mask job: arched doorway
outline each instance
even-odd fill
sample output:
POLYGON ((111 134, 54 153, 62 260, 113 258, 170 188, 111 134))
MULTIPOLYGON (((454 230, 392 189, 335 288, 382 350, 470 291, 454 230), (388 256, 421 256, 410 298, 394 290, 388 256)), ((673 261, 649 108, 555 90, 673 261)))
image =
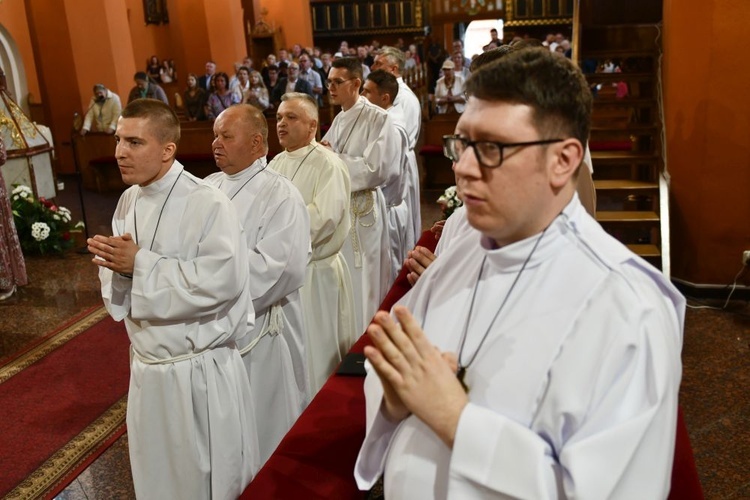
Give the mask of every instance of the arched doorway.
POLYGON ((14 100, 28 115, 29 111, 28 103, 26 100, 28 90, 25 67, 16 43, 6 28, 0 23, 0 67, 5 74, 7 87, 7 91, 14 100))

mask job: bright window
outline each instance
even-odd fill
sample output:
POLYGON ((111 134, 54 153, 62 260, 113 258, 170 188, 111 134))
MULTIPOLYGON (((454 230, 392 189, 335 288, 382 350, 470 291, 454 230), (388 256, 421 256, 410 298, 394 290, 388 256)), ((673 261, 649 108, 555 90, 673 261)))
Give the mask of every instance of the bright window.
POLYGON ((476 20, 471 22, 466 29, 464 42, 465 54, 468 58, 483 52, 482 47, 491 41, 490 30, 493 28, 497 29, 499 40, 503 40, 503 19, 493 20, 488 18, 484 20, 476 20))

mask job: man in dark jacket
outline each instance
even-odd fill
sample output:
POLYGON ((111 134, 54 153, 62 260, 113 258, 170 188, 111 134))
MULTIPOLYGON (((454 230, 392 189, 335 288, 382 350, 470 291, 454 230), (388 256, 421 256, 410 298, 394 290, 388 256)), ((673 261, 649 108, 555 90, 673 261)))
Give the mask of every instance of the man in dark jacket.
POLYGON ((288 92, 298 92, 305 93, 314 98, 313 89, 310 83, 300 78, 300 65, 296 62, 291 62, 288 67, 288 76, 285 78, 280 78, 277 84, 271 91, 271 101, 276 108, 281 101, 281 96, 288 92))
POLYGON ((148 98, 160 100, 169 106, 169 102, 165 92, 159 85, 149 82, 148 75, 144 72, 138 72, 134 75, 135 85, 131 90, 128 97, 128 103, 129 103, 139 98, 148 98))

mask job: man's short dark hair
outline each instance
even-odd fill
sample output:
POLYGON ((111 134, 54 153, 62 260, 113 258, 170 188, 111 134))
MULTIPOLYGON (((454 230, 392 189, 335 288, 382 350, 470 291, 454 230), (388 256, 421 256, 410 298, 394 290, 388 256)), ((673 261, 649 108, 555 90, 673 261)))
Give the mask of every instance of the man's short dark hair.
POLYGON ((141 71, 137 72, 136 72, 134 76, 134 80, 143 80, 147 81, 148 79, 147 75, 145 72, 141 71))
POLYGON ((399 85, 396 77, 392 74, 382 69, 378 69, 370 72, 367 77, 367 80, 373 81, 381 93, 389 93, 391 100, 391 105, 394 102, 399 91, 399 85))
POLYGON ((145 118, 149 120, 152 132, 161 143, 164 144, 171 142, 179 145, 180 135, 180 127, 179 120, 172 108, 163 102, 156 99, 141 98, 131 101, 122 111, 121 118, 145 118))
POLYGON ((472 59, 470 67, 470 71, 473 73, 483 66, 499 59, 511 52, 512 48, 508 45, 504 45, 492 48, 481 53, 472 59))
POLYGON ((332 63, 332 68, 341 68, 347 70, 351 78, 359 78, 361 81, 363 77, 362 65, 361 61, 356 57, 344 57, 336 59, 332 63))
POLYGON ((530 106, 533 110, 532 119, 535 127, 542 135, 544 139, 559 136, 576 138, 583 144, 587 143, 590 127, 590 118, 593 99, 587 83, 582 73, 570 60, 552 53, 546 48, 530 48, 511 52, 498 60, 485 65, 471 75, 465 86, 467 94, 478 99, 495 102, 499 101, 530 106))

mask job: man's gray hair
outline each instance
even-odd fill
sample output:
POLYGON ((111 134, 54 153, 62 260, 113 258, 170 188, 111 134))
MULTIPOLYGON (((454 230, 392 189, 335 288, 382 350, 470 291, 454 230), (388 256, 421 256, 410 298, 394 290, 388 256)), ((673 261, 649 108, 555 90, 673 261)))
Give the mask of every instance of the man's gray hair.
POLYGON ((405 62, 405 56, 404 52, 399 49, 395 47, 388 46, 384 46, 380 49, 378 54, 384 57, 388 58, 390 64, 396 64, 398 67, 399 76, 404 72, 405 62))
POLYGON ((299 92, 289 92, 282 95, 281 100, 283 102, 295 100, 300 102, 308 118, 317 122, 319 118, 318 105, 314 98, 308 94, 299 92))

